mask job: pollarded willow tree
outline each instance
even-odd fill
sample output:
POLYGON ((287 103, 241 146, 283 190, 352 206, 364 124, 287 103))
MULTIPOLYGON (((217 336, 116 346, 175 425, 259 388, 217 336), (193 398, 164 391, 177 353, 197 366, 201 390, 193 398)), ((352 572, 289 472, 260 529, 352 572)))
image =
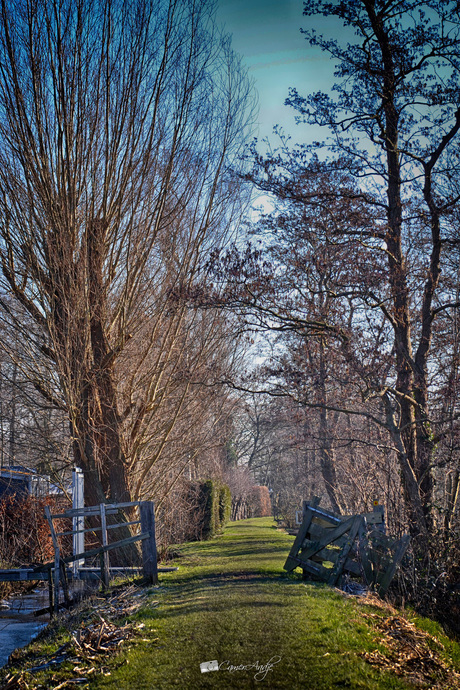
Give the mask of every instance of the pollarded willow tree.
MULTIPOLYGON (((329 39, 308 28, 304 31, 311 44, 334 59, 336 83, 331 94, 320 92, 305 96, 292 89, 287 103, 297 109, 299 122, 328 129, 328 139, 290 151, 286 145, 272 155, 257 157, 252 179, 260 189, 277 195, 281 205, 270 221, 273 232, 272 261, 282 278, 272 285, 263 270, 253 278, 247 272, 241 292, 244 311, 263 326, 309 339, 314 361, 326 355, 329 362, 325 382, 330 395, 316 400, 305 394, 304 405, 366 417, 385 430, 398 460, 406 512, 412 534, 425 552, 435 515, 434 507, 440 496, 434 482, 436 466, 439 479, 446 464, 437 447, 448 434, 458 435, 458 409, 440 405, 439 398, 447 387, 446 372, 456 369, 451 325, 458 317, 458 275, 451 271, 460 248, 458 236, 460 108, 460 20, 458 3, 433 0, 345 0, 331 3, 322 0, 305 3, 304 13, 313 28, 315 14, 334 18, 345 28, 339 40, 329 39)), ((450 514, 458 493, 458 472, 453 471, 448 500, 450 514)), ((451 459, 458 464, 458 447, 451 459)), ((314 367, 308 375, 315 378, 314 367)))
MULTIPOLYGON (((226 38, 215 29, 212 4, 206 0, 2 0, 0 20, 0 161, 1 303, 5 334, 13 329, 21 335, 21 346, 13 349, 6 334, 1 345, 48 403, 64 411, 69 419, 75 463, 85 469, 87 501, 97 503, 108 497, 116 501, 130 500, 130 470, 137 467, 137 482, 142 475, 141 462, 148 462, 145 439, 160 408, 169 419, 159 431, 166 439, 179 415, 185 393, 176 389, 184 377, 189 317, 175 294, 195 281, 203 254, 224 237, 242 199, 238 185, 228 171, 242 144, 250 112, 250 87, 226 38)), ((212 335, 206 332, 201 348, 195 343, 186 390, 199 369, 198 360, 207 356, 212 335)), ((161 439, 154 450, 161 453, 161 439)))

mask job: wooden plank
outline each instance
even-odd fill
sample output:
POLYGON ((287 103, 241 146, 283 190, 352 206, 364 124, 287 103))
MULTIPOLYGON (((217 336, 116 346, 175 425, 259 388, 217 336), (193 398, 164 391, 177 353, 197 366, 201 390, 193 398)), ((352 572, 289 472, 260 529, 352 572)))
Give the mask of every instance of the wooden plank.
POLYGON ((51 564, 49 568, 42 566, 36 569, 8 569, 0 570, 0 581, 7 581, 11 582, 22 581, 30 581, 47 580, 54 564, 51 564), (42 567, 42 570, 38 569, 42 567))
MULTIPOLYGON (((60 552, 58 546, 55 550, 54 575, 53 579, 54 591, 54 613, 57 614, 59 607, 59 599, 60 577, 60 569, 61 565, 60 558, 60 552)), ((49 613, 52 615, 52 612, 49 613)))
MULTIPOLYGON (((318 558, 319 562, 329 561, 335 564, 340 556, 340 551, 333 549, 325 548, 320 551, 311 558, 314 559, 318 558)), ((361 575, 361 569, 358 563, 351 559, 353 557, 349 557, 346 562, 344 566, 344 570, 347 570, 357 576, 361 575)), ((298 557, 302 560, 303 555, 301 550, 298 557)))
POLYGON ((363 521, 360 525, 358 532, 358 551, 361 564, 363 571, 365 581, 368 586, 374 585, 374 575, 371 563, 369 559, 369 543, 367 538, 366 521, 363 521))
POLYGON ((109 551, 113 549, 122 547, 140 540, 148 539, 150 534, 138 534, 130 537, 107 545, 106 547, 102 546, 89 551, 87 551, 83 554, 78 554, 70 556, 63 558, 64 562, 69 563, 75 560, 78 560, 86 556, 87 557, 97 556, 100 552, 105 550, 109 551))
POLYGON ((70 605, 71 599, 69 589, 67 573, 66 567, 64 562, 60 558, 60 577, 62 584, 64 595, 64 600, 66 605, 70 605))
POLYGON ((313 543, 311 547, 306 549, 303 555, 304 558, 308 559, 315 554, 320 550, 333 542, 340 537, 345 533, 349 531, 352 526, 354 522, 353 518, 352 518, 341 524, 332 530, 328 530, 328 534, 326 535, 322 541, 318 541, 313 543))
POLYGON ((314 518, 314 524, 324 529, 332 529, 339 525, 343 520, 332 521, 327 518, 325 518, 315 515, 314 518))
MULTIPOLYGON (((312 522, 309 529, 309 533, 312 538, 320 541, 326 538, 331 531, 331 529, 325 529, 316 524, 312 522)), ((342 547, 346 542, 346 537, 340 537, 335 540, 335 545, 342 547)))
MULTIPOLYGON (((122 527, 136 525, 140 525, 140 520, 134 520, 136 521, 118 523, 114 524, 106 525, 106 530, 115 529, 122 527)), ((83 534, 83 533, 87 533, 92 532, 101 531, 101 527, 96 526, 94 527, 86 528, 78 531, 83 534)), ((56 536, 64 536, 74 534, 75 532, 73 529, 68 531, 60 532, 56 532, 56 536)), ((106 510, 105 512, 106 516, 108 514, 106 510)), ((95 516, 98 517, 97 513, 95 516)))
POLYGON ((379 531, 374 529, 369 532, 368 537, 369 541, 375 546, 381 546, 386 549, 387 548, 391 548, 392 544, 394 544, 395 540, 379 531))
MULTIPOLYGON (((98 516, 100 508, 99 506, 92 506, 76 509, 69 509, 63 513, 54 514, 50 517, 54 518, 60 518, 84 516, 98 516)), ((124 502, 113 504, 106 504, 106 515, 111 514, 116 514, 121 509, 139 506, 141 502, 139 501, 135 501, 133 502, 124 502)))
POLYGON ((365 516, 368 524, 382 525, 385 526, 385 521, 384 506, 379 504, 374 506, 373 512, 371 513, 364 514, 364 518, 365 516))
MULTIPOLYGON (((117 524, 111 524, 107 525, 107 530, 114 529, 121 527, 131 526, 136 525, 140 525, 140 519, 128 522, 115 523, 117 524)), ((106 515, 112 513, 107 513, 107 509, 106 511, 106 515)))
MULTIPOLYGON (((342 550, 335 566, 329 578, 328 583, 331 586, 335 586, 338 579, 341 574, 349 553, 357 536, 360 525, 364 520, 361 515, 357 515, 351 519, 351 524, 349 528, 349 534, 347 542, 342 550)), ((342 527, 349 524, 348 520, 342 527)))
MULTIPOLYGON (((104 550, 109 551, 113 549, 122 547, 140 540, 148 539, 150 534, 140 534, 138 535, 134 535, 128 538, 109 544, 105 547, 98 547, 80 554, 76 554, 69 556, 63 558, 64 563, 70 563, 76 560, 80 560, 86 557, 91 557, 99 555, 104 550)), ((54 567, 54 562, 49 562, 36 567, 32 572, 37 572, 43 569, 43 570, 54 567)))
POLYGON ((59 546, 56 533, 54 528, 53 521, 53 517, 51 514, 50 508, 47 504, 45 507, 45 515, 48 521, 49 525, 54 549, 59 549, 59 546))
POLYGON ((48 572, 48 583, 49 605, 49 610, 51 616, 51 613, 54 609, 54 594, 53 577, 51 567, 48 572))
POLYGON ((340 524, 344 520, 343 516, 338 515, 331 511, 325 510, 327 509, 317 507, 317 506, 310 506, 315 514, 315 518, 322 519, 328 523, 332 523, 336 525, 340 524))
POLYGON ((386 531, 384 506, 377 503, 374 506, 374 514, 380 517, 380 522, 372 523, 377 525, 375 529, 383 533, 387 532, 386 531))
POLYGON ((140 503, 140 509, 141 528, 142 532, 148 534, 150 537, 142 542, 143 570, 144 577, 153 584, 158 583, 158 577, 157 554, 155 532, 155 523, 154 504, 151 500, 140 503))
POLYGON ((325 568, 325 567, 310 560, 302 560, 298 558, 292 559, 297 561, 297 566, 301 566, 303 570, 315 575, 324 581, 330 573, 330 569, 325 568))
POLYGON ((391 582, 396 572, 397 567, 402 559, 410 543, 410 535, 404 535, 399 541, 398 545, 391 564, 386 570, 377 585, 377 590, 380 596, 385 596, 391 582))
POLYGON ((289 572, 295 569, 298 565, 295 559, 307 534, 310 524, 314 514, 314 509, 318 504, 320 499, 318 497, 314 497, 313 501, 313 505, 305 503, 304 506, 304 515, 303 520, 288 557, 283 567, 287 571, 289 572))

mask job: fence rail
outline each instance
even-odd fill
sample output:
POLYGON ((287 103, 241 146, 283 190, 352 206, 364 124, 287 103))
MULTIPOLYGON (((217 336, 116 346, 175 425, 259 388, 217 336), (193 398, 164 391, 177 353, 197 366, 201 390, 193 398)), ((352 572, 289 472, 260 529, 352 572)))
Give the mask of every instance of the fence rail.
POLYGON ((148 501, 138 501, 113 504, 106 504, 102 503, 96 506, 73 508, 63 512, 52 514, 49 507, 45 505, 45 512, 49 525, 55 554, 54 561, 38 566, 37 571, 49 570, 49 578, 50 610, 57 612, 59 605, 59 591, 61 581, 66 602, 70 599, 67 577, 66 564, 81 562, 86 558, 100 555, 101 581, 106 589, 109 584, 110 574, 109 551, 122 548, 140 541, 142 546, 143 575, 149 582, 156 584, 158 580, 158 573, 155 531, 154 502, 148 501), (75 544, 82 544, 81 537, 85 532, 101 532, 101 546, 88 551, 84 550, 75 554, 75 544), (112 543, 108 542, 108 530, 136 525, 140 525, 139 533, 112 543), (139 519, 107 525, 107 515, 118 515, 122 509, 138 507, 139 511, 139 519), (73 535, 74 553, 70 556, 62 557, 59 542, 59 537, 73 535), (73 530, 56 531, 53 520, 71 518, 75 521, 73 530), (84 528, 84 518, 99 518, 101 524, 84 528))

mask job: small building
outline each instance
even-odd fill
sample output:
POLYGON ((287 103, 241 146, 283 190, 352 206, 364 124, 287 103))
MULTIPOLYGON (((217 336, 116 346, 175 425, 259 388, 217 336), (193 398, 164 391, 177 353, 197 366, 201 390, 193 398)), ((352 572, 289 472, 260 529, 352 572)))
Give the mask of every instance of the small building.
POLYGON ((50 476, 39 475, 35 470, 21 466, 8 466, 0 469, 0 500, 10 496, 16 496, 19 498, 24 498, 30 496, 38 498, 49 495, 50 491, 50 476))

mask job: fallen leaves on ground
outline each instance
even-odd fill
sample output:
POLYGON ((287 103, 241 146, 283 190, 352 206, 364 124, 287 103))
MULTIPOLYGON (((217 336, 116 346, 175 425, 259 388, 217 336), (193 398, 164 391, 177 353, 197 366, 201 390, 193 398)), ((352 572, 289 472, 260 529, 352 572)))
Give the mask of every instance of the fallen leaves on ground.
MULTIPOLYGON (((45 686, 58 690, 87 684, 91 675, 97 672, 110 676, 109 668, 103 664, 103 659, 116 653, 122 644, 140 633, 145 626, 143 623, 121 623, 117 621, 136 612, 141 606, 145 606, 149 597, 147 589, 132 585, 109 597, 92 597, 91 608, 79 615, 77 628, 72 630, 72 611, 68 615, 68 624, 70 624, 70 640, 61 646, 50 656, 34 659, 34 665, 19 673, 6 675, 0 690, 32 690, 42 687, 30 674, 58 668, 65 662, 73 663, 72 677, 63 680, 54 675, 47 681, 54 684, 45 686)), ((153 607, 158 606, 158 601, 152 601, 148 604, 153 607)))
POLYGON ((369 621, 380 633, 380 642, 385 649, 385 653, 378 650, 371 652, 364 652, 360 655, 368 662, 385 669, 390 670, 407 681, 420 686, 428 687, 432 690, 449 690, 460 689, 460 674, 448 666, 441 653, 444 647, 438 639, 430 634, 415 627, 415 625, 400 615, 391 615, 383 618, 381 614, 369 613, 360 614, 369 621))

